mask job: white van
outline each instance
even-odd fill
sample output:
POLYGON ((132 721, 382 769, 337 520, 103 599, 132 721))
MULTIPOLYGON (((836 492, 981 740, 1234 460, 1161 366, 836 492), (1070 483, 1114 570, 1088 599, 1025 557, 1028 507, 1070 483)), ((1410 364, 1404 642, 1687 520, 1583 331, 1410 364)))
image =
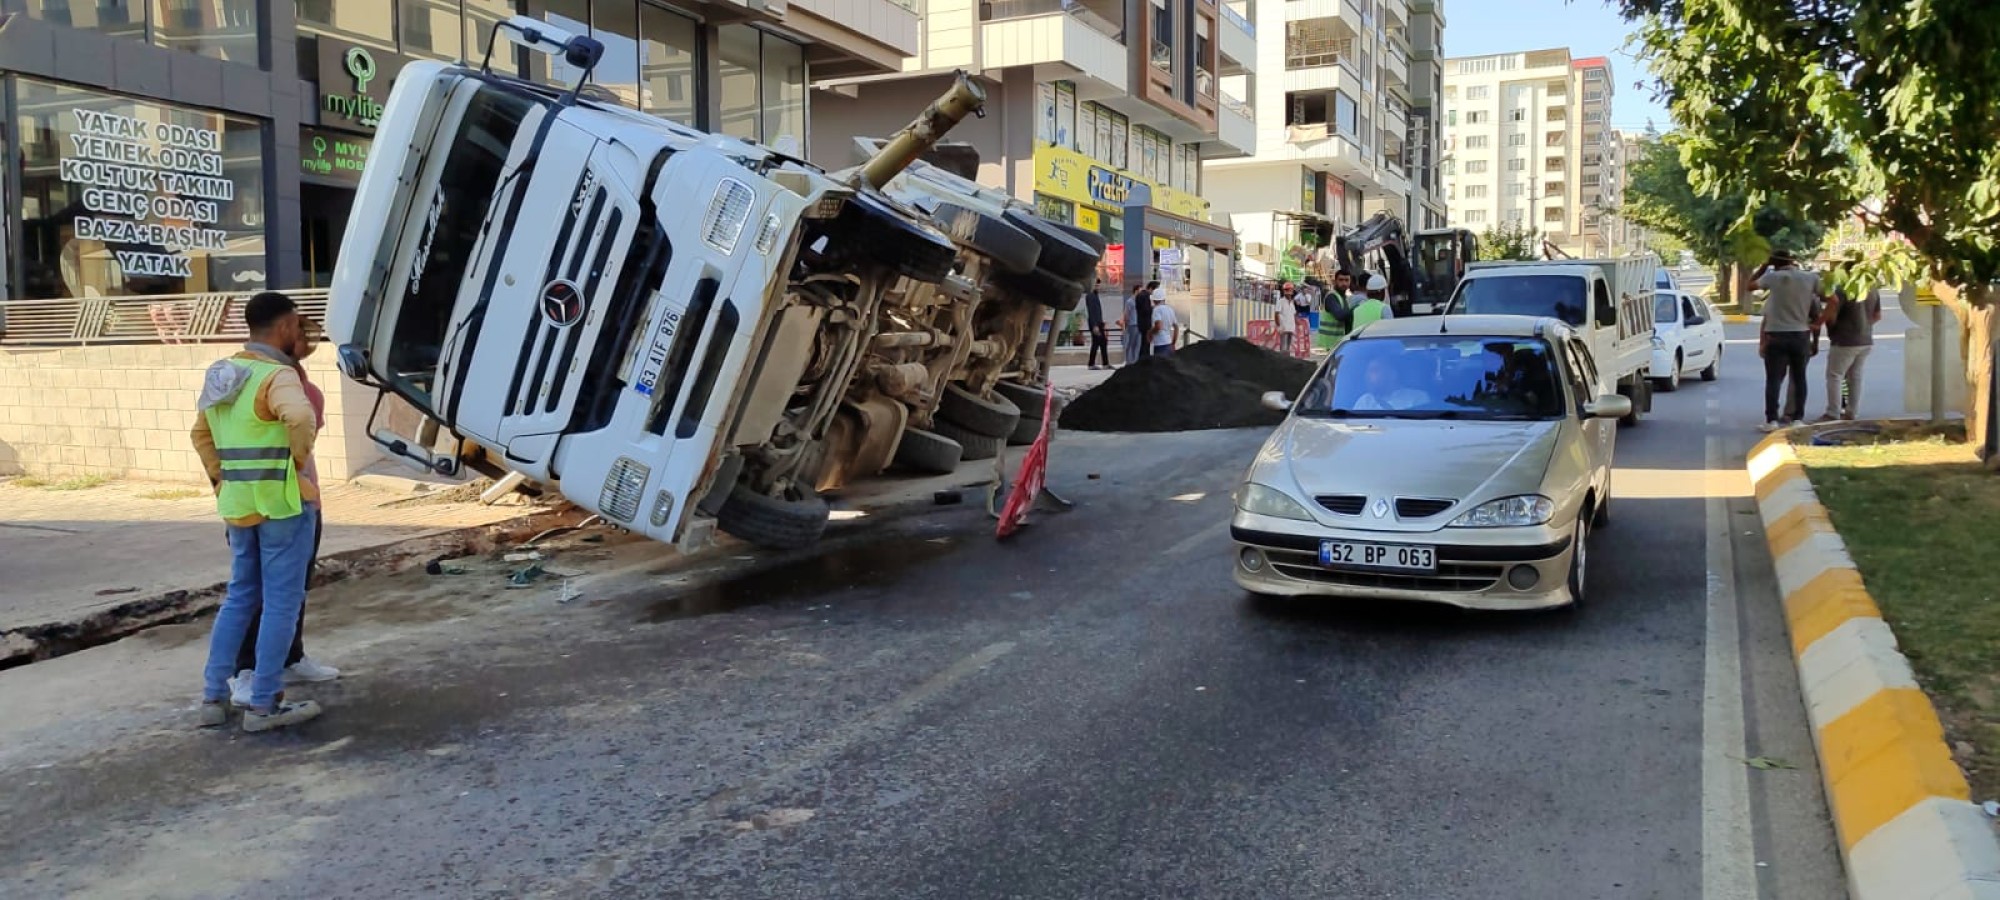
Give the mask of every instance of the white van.
POLYGON ((1447 314, 1516 315, 1557 318, 1581 332, 1600 380, 1601 393, 1615 392, 1632 400, 1632 413, 1619 421, 1624 425, 1636 424, 1644 412, 1650 411, 1650 384, 1648 379, 1653 337, 1652 284, 1659 261, 1647 254, 1618 258, 1474 263, 1468 266, 1447 307, 1447 314))
MULTIPOLYGON (((442 471, 454 471, 469 442, 503 468, 555 486, 572 501, 638 533, 691 550, 719 528, 758 544, 789 546, 812 542, 824 529, 828 510, 802 475, 853 371, 880 293, 903 278, 934 284, 949 275, 956 251, 949 238, 880 197, 835 181, 817 168, 744 141, 713 135, 578 95, 461 65, 418 61, 401 70, 383 113, 332 282, 327 328, 345 375, 398 396, 461 441, 457 451, 439 454, 419 441, 378 430, 373 416, 367 430, 384 448, 442 471)), ((565 54, 586 73, 602 51, 594 43, 518 16, 501 26, 530 48, 565 54)))

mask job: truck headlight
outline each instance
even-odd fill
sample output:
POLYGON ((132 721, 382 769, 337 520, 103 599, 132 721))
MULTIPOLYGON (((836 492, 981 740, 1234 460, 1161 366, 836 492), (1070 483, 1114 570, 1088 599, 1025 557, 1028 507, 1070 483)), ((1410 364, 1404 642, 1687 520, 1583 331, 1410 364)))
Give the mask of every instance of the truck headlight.
POLYGON ((621 457, 614 463, 603 485, 600 496, 599 509, 603 514, 623 522, 631 522, 638 515, 643 490, 650 475, 649 467, 631 458, 621 457))
POLYGON ((1256 483, 1246 483, 1237 491, 1236 506, 1243 511, 1255 514, 1301 521, 1312 521, 1312 517, 1305 507, 1282 491, 1256 483))
POLYGON ((1463 514, 1451 523, 1452 527, 1480 528, 1485 527, 1518 527, 1545 524, 1553 514, 1555 504, 1551 499, 1538 495, 1520 495, 1488 501, 1463 514))
POLYGON ((725 178, 719 182, 705 213, 701 232, 705 243, 725 255, 732 255, 746 225, 756 195, 745 183, 732 178, 725 178))

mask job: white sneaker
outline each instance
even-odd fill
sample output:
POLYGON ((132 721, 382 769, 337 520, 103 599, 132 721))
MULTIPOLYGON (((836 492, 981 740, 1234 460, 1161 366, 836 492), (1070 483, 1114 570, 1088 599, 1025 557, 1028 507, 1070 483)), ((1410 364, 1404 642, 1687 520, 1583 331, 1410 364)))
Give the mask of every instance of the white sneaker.
POLYGON ((230 692, 230 703, 236 707, 246 709, 251 706, 253 670, 241 670, 237 675, 230 678, 226 682, 230 692))
POLYGON ((324 682, 337 679, 340 675, 339 669, 319 662, 309 657, 304 657, 299 662, 285 669, 284 678, 286 683, 316 682, 324 682))
POLYGON ((295 701, 279 700, 270 712, 259 712, 255 710, 244 710, 241 728, 246 732, 255 733, 301 723, 315 718, 321 714, 321 708, 312 700, 295 701))
POLYGON ((1768 421, 1759 426, 1760 431, 1766 433, 1772 433, 1779 430, 1783 427, 1778 421, 1768 421))

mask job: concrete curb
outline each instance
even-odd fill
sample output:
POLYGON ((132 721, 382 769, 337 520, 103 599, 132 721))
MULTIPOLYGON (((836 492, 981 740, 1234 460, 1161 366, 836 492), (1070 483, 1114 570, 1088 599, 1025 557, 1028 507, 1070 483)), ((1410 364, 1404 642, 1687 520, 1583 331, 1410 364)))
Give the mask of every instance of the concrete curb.
POLYGON ((1744 314, 1725 314, 1721 317, 1726 324, 1746 324, 1755 321, 1761 317, 1744 314))
POLYGON ((1780 432, 1752 448, 1747 466, 1774 563, 1829 805, 1855 900, 2000 900, 2000 841, 1983 810, 1971 803, 1969 785, 1947 746, 1939 716, 1920 687, 1818 497, 1788 436, 1780 432))

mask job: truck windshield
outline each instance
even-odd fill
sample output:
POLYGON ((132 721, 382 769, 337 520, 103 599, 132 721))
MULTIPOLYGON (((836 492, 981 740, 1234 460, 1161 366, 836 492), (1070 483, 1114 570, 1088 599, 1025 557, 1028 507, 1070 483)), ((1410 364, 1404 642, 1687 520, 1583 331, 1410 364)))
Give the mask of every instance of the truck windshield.
POLYGON ((1461 282, 1459 297, 1452 311, 1456 313, 1480 315, 1512 315, 1556 318, 1572 326, 1584 326, 1589 308, 1585 291, 1587 280, 1573 275, 1551 275, 1472 277, 1461 282))
POLYGON ((433 409, 430 396, 458 294, 489 210, 510 149, 526 116, 538 103, 533 97, 482 86, 470 101, 451 136, 439 135, 450 148, 431 202, 412 204, 413 213, 431 217, 427 238, 419 246, 395 326, 388 367, 397 385, 433 409))

